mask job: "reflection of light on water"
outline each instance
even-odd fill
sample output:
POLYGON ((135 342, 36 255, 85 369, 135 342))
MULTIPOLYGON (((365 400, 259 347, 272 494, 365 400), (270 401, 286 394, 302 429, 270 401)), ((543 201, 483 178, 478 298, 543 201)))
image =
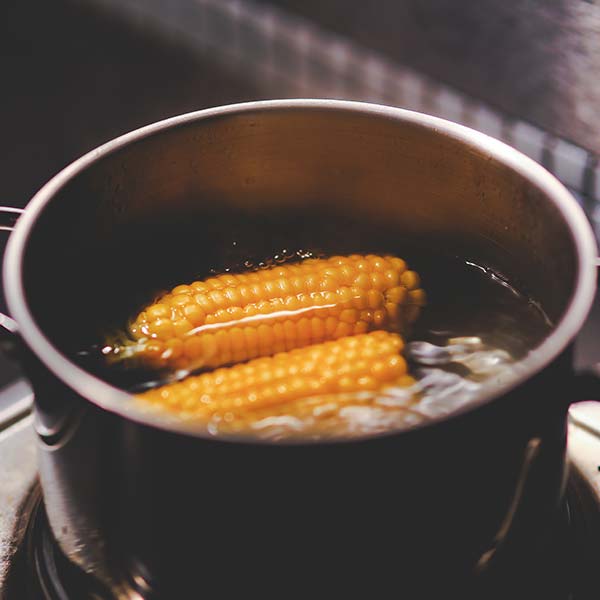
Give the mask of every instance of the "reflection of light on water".
POLYGON ((476 263, 471 261, 466 260, 465 263, 468 266, 479 270, 487 276, 493 282, 501 285, 510 292, 510 293, 519 298, 521 297, 521 293, 512 286, 505 278, 501 276, 495 271, 489 268, 476 263))
POLYGON ((417 365, 416 374, 418 381, 416 386, 419 399, 415 407, 423 416, 432 417, 448 414, 468 403, 481 389, 482 381, 499 375, 507 370, 515 361, 509 353, 503 350, 486 346, 479 337, 450 338, 445 346, 439 346, 426 342, 412 342, 407 345, 406 353, 408 358, 417 365), (464 367, 464 375, 449 370, 458 365, 464 367))
POLYGON ((253 428, 257 430, 265 429, 271 427, 277 427, 290 428, 294 430, 301 431, 304 427, 303 421, 296 417, 288 415, 281 416, 274 416, 265 418, 253 424, 253 428))
POLYGON ((463 338, 450 338, 445 346, 439 346, 426 342, 412 342, 407 345, 406 356, 419 365, 441 366, 453 363, 460 364, 472 371, 474 375, 493 375, 498 369, 502 369, 513 360, 509 353, 503 350, 487 347, 479 337, 467 337, 463 338))
POLYGON ((262 437, 273 440, 299 435, 316 436, 346 436, 365 435, 412 426, 434 417, 448 415, 471 401, 480 390, 484 381, 502 374, 515 365, 515 361, 508 352, 486 345, 479 336, 448 338, 444 345, 437 345, 427 342, 417 341, 407 344, 405 355, 414 366, 415 384, 409 387, 395 387, 387 388, 375 395, 363 392, 352 396, 339 397, 339 402, 332 401, 318 406, 301 418, 287 415, 271 416, 256 421, 250 426, 262 437))

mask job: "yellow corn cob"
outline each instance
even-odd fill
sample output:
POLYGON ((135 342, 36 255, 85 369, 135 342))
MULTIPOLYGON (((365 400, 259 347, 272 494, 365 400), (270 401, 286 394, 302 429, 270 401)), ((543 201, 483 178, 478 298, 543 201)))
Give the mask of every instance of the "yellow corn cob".
POLYGON ((386 387, 411 385, 414 381, 407 373, 407 365, 401 354, 404 342, 399 335, 383 331, 347 337, 286 352, 198 375, 138 394, 141 399, 161 406, 170 411, 209 423, 224 425, 225 430, 239 430, 241 426, 272 415, 286 415, 303 418, 310 412, 315 414, 332 403, 341 403, 357 399, 357 395, 365 391, 367 400, 386 387))
POLYGON ((220 275, 206 280, 178 286, 141 312, 129 327, 130 341, 107 351, 124 358, 135 358, 151 368, 189 369, 220 366, 377 329, 403 330, 405 325, 415 320, 425 299, 418 275, 408 270, 403 259, 389 256, 352 255, 318 259, 308 259, 302 262, 246 273, 220 275))

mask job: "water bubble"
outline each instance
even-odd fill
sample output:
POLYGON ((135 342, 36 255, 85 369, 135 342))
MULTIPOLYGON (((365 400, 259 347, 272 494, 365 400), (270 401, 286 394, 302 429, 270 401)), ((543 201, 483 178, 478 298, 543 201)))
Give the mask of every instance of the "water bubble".
POLYGON ((447 364, 451 359, 451 355, 449 349, 445 347, 435 345, 428 342, 417 341, 407 344, 405 352, 408 358, 420 364, 432 365, 447 364))
POLYGON ((512 360, 509 354, 502 350, 496 349, 476 352, 469 354, 462 358, 461 363, 468 368, 475 374, 481 375, 492 374, 505 368, 512 360))

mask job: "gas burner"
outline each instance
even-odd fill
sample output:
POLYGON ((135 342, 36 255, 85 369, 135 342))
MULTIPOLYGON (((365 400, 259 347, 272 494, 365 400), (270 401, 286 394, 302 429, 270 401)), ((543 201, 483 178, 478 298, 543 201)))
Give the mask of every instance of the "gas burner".
MULTIPOLYGON (((598 405, 577 405, 572 411, 569 429, 569 448, 570 468, 564 503, 545 539, 530 549, 519 548, 509 554, 506 561, 498 571, 479 582, 474 598, 490 600, 496 599, 591 600, 597 598, 597 575, 600 565, 600 476, 597 458, 600 454, 600 429, 596 427, 598 405)), ((35 443, 30 416, 15 420, 0 433, 0 451, 7 474, 12 477, 11 485, 0 485, 0 592, 3 600, 145 600, 151 596, 129 588, 105 585, 76 566, 64 556, 54 539, 47 521, 35 468, 35 443)), ((463 598, 473 596, 461 594, 463 598)))
POLYGON ((69 600, 75 598, 79 600, 116 600, 117 596, 93 578, 83 572, 65 557, 54 540, 44 511, 40 487, 36 484, 27 501, 28 508, 24 514, 28 514, 26 531, 20 547, 14 557, 13 565, 7 579, 5 590, 7 600, 69 600))

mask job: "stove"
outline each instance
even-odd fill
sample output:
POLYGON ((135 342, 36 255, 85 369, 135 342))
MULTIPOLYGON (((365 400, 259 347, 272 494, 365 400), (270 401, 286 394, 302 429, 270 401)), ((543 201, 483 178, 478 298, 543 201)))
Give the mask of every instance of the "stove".
MULTIPOLYGON (((36 442, 31 411, 32 396, 25 381, 17 381, 0 396, 0 453, 2 459, 0 475, 0 600, 145 600, 145 595, 110 580, 104 565, 97 565, 96 576, 87 575, 65 557, 54 540, 46 518, 36 468, 36 442)), ((569 472, 564 502, 544 538, 530 548, 510 548, 499 569, 474 582, 477 598, 538 598, 546 600, 591 600, 597 598, 597 574, 600 568, 600 404, 590 402, 574 405, 570 411, 568 452, 569 472)), ((80 540, 82 552, 92 541, 80 540)))

